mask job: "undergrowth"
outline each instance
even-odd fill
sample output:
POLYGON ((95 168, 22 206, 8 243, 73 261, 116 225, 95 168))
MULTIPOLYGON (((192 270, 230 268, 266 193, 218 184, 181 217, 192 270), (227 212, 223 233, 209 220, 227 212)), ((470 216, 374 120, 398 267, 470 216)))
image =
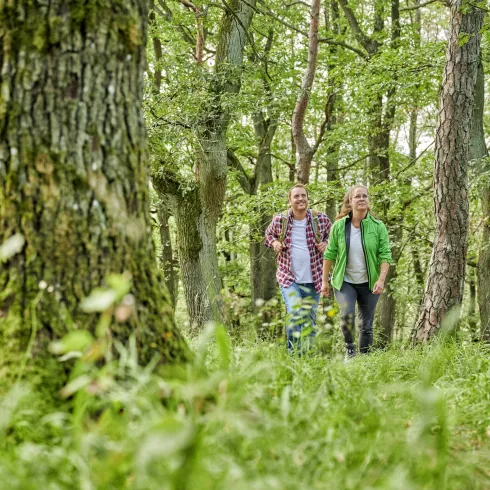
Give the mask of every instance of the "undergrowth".
POLYGON ((209 327, 193 346, 196 355, 192 364, 181 366, 137 365, 135 345, 120 346, 120 358, 99 366, 78 360, 72 379, 64 392, 64 410, 43 412, 43 404, 25 381, 13 387, 0 401, 0 479, 3 488, 14 489, 200 489, 292 489, 490 489, 490 363, 488 347, 477 344, 436 343, 418 350, 397 348, 357 358, 348 363, 319 355, 292 359, 277 345, 254 342, 231 342, 224 329, 209 327))

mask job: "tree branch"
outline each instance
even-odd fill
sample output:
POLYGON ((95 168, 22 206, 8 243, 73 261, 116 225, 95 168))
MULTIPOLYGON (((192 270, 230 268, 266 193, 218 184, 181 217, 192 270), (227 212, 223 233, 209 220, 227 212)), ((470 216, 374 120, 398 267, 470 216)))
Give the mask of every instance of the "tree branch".
POLYGON ((371 155, 372 154, 368 154, 362 157, 361 157, 350 164, 340 167, 334 168, 330 168, 327 170, 332 171, 342 171, 350 168, 354 166, 360 162, 370 157, 371 155))
POLYGON ((319 134, 317 138, 313 147, 313 153, 315 154, 319 147, 324 137, 326 130, 326 128, 330 120, 331 115, 333 110, 333 100, 335 96, 335 93, 331 93, 328 97, 325 106, 324 111, 325 117, 320 128, 319 134))
POLYGON ((297 1, 293 1, 290 3, 285 5, 286 8, 289 8, 295 5, 300 4, 305 6, 309 8, 310 7, 306 2, 299 0, 295 0, 297 1))
POLYGON ((327 38, 321 38, 317 41, 320 43, 324 43, 326 44, 339 46, 354 52, 360 56, 364 59, 368 59, 369 57, 366 53, 346 43, 338 41, 335 41, 331 39, 327 38))
POLYGON ((338 1, 342 8, 354 35, 357 40, 365 49, 369 54, 371 51, 371 40, 364 33, 361 29, 359 24, 352 10, 349 6, 346 0, 338 0, 338 1))
POLYGON ((397 172, 397 174, 392 178, 394 179, 398 178, 401 174, 407 170, 412 166, 428 151, 430 147, 434 144, 435 140, 433 140, 415 159, 411 160, 410 161, 404 168, 397 172))
POLYGON ((416 5, 415 5, 411 7, 400 8, 400 12, 416 10, 431 4, 434 3, 438 2, 445 3, 440 1, 442 0, 428 0, 427 2, 416 5))
POLYGON ((294 170, 295 168, 295 164, 273 153, 271 153, 272 157, 276 158, 278 160, 287 165, 290 170, 294 170))
POLYGON ((227 162, 229 167, 237 170, 237 179, 244 192, 250 195, 252 188, 252 184, 251 179, 243 167, 240 161, 232 149, 227 148, 227 162))

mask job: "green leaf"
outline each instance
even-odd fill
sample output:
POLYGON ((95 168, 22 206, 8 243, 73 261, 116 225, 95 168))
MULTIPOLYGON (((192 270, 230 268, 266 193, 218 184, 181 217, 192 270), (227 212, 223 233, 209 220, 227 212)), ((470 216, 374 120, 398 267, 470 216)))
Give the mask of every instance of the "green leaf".
POLYGON ((114 290, 117 296, 117 300, 122 299, 131 289, 132 284, 131 277, 130 273, 125 273, 121 274, 111 274, 105 279, 110 288, 114 290))
POLYGON ((19 233, 12 236, 5 241, 0 247, 0 261, 5 262, 15 255, 21 251, 25 243, 25 239, 23 235, 19 233))
POLYGON ((90 345, 91 345, 94 339, 90 332, 83 330, 76 330, 78 331, 73 331, 64 336, 63 338, 58 341, 51 342, 49 348, 50 352, 57 354, 65 354, 69 352, 82 352, 90 345))
POLYGON ((118 298, 117 292, 113 289, 108 289, 97 288, 92 291, 90 295, 82 300, 80 304, 80 308, 84 311, 88 313, 97 312, 102 312, 114 305, 118 298))
POLYGON ((230 362, 230 341, 228 333, 223 325, 218 325, 215 330, 215 335, 217 348, 219 353, 220 363, 222 369, 228 369, 230 362))

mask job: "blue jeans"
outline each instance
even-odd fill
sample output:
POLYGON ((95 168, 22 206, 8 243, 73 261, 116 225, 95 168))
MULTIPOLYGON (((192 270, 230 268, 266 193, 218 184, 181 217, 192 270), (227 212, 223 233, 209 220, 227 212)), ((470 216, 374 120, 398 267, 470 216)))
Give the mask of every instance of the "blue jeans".
POLYGON ((286 326, 287 340, 287 348, 290 353, 296 351, 300 353, 309 349, 313 343, 316 332, 315 328, 316 320, 316 314, 320 296, 317 292, 313 283, 299 284, 294 282, 288 287, 280 287, 286 306, 287 311, 290 316, 286 326))
POLYGON ((380 296, 373 294, 370 289, 368 283, 356 284, 352 284, 344 281, 340 290, 333 289, 335 296, 340 307, 341 315, 340 323, 344 339, 347 345, 354 343, 355 317, 355 306, 357 302, 358 308, 359 348, 360 353, 367 353, 371 348, 373 341, 373 324, 375 308, 380 296))

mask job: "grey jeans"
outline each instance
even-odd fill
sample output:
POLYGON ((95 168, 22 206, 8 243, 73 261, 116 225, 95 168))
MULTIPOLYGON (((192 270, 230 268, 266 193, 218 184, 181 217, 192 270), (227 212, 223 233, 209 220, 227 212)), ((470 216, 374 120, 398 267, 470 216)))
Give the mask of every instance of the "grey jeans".
POLYGON ((357 302, 358 308, 359 348, 360 353, 367 353, 372 345, 373 341, 373 324, 375 308, 380 296, 372 293, 368 283, 356 284, 352 284, 344 281, 340 290, 333 289, 335 296, 340 307, 341 317, 341 328, 346 344, 354 344, 355 318, 355 307, 357 302))

